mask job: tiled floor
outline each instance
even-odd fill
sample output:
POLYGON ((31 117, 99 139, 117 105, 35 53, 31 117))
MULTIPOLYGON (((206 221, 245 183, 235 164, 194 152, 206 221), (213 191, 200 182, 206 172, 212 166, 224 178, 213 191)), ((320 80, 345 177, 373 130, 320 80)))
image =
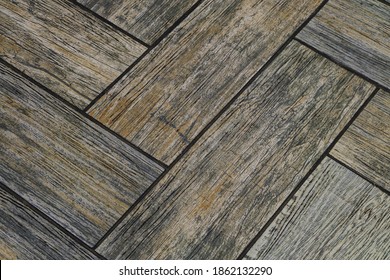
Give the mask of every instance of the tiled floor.
POLYGON ((390 3, 378 0, 221 0, 187 1, 22 0, 0 1, 0 259, 390 259, 390 3))

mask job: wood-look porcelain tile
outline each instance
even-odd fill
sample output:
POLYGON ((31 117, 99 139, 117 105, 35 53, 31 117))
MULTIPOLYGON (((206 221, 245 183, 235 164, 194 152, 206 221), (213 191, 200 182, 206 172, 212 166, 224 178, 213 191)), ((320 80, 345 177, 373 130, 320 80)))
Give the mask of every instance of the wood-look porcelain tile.
POLYGON ((6 61, 24 72, 37 81, 73 104, 80 108, 85 108, 103 90, 112 82, 133 62, 146 50, 144 46, 87 13, 69 1, 53 0, 46 0, 34 1, 24 0, 8 1, 0 1, 0 57, 6 61))
POLYGON ((380 1, 374 0, 330 0, 324 7, 297 36, 297 38, 327 55, 339 63, 349 68, 390 89, 390 6, 380 1))
POLYGON ((131 0, 133 1, 123 0, 108 1, 106 0, 77 0, 77 1, 106 19, 130 33, 150 45, 152 44, 170 27, 198 1, 195 0, 131 0))
POLYGON ((313 173, 270 225, 248 253, 245 259, 390 259, 390 214, 389 210, 390 202, 390 197, 368 182, 331 159, 325 158, 313 173))
POLYGON ((164 40, 146 56, 88 111, 90 115, 158 159, 169 165, 225 106, 298 28, 321 4, 321 0, 266 0, 262 1, 248 0, 207 0, 199 6, 164 40))
POLYGON ((89 245, 94 245, 129 207, 163 171, 161 167, 145 156, 82 115, 76 112, 59 100, 14 72, 9 68, 0 63, 0 181, 89 245))
POLYGON ((248 88, 158 183, 143 200, 132 209, 126 217, 96 250, 108 258, 128 259, 235 259, 258 232, 259 227, 263 226, 322 155, 374 90, 372 85, 298 43, 293 41, 248 88))
POLYGON ((16 199, 9 194, 0 186, 0 260, 11 259, 9 260, 24 259, 30 260, 37 259, 98 259, 95 255, 88 250, 81 246, 55 226, 51 224, 33 210, 27 205, 16 199))
POLYGON ((354 169, 374 183, 390 191, 390 93, 380 90, 358 117, 337 143, 330 153, 335 158, 354 169))

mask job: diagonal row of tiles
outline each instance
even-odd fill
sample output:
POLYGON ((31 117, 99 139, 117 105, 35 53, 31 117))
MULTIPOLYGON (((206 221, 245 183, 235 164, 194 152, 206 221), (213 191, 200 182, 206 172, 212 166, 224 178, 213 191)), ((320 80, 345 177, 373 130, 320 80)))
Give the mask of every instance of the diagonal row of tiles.
MULTIPOLYGON (((159 44, 146 55, 87 111, 91 116, 163 162, 174 165, 98 247, 97 251, 109 258, 236 258, 315 164, 374 90, 373 86, 295 41, 286 44, 298 29, 322 5, 320 1, 263 1, 204 1, 159 44), (184 151, 184 156, 177 162, 173 161, 184 151), (190 150, 185 149, 196 139, 190 150)), ((1 65, 1 169, 0 180, 3 184, 1 198, 4 202, 2 225, 6 233, 1 245, 6 257, 33 258, 60 257, 58 250, 70 248, 76 258, 96 257, 69 237, 60 242, 52 235, 64 229, 93 247, 162 172, 163 168, 107 131, 80 111, 66 105, 9 67, 1 65), (14 201, 3 189, 18 193, 33 209, 14 201), (43 251, 43 243, 35 242, 33 250, 27 250, 32 237, 46 241, 53 250, 43 251), (54 221, 50 226, 38 216, 41 211, 54 221), (26 225, 27 217, 34 217, 31 228, 26 225), (31 233, 18 237, 19 232, 31 233), (20 250, 14 246, 24 244, 20 250)), ((67 1, 1 2, 2 29, 1 58, 80 108, 84 108, 107 86, 146 50, 144 46, 67 1), (6 26, 15 26, 22 36, 6 26)), ((329 1, 297 36, 298 40, 316 48, 331 59, 364 76, 373 83, 388 90, 389 30, 389 9, 380 1, 329 1), (359 32, 345 32, 327 26, 331 19, 345 16, 345 5, 357 12, 346 15, 365 15, 368 11, 379 16, 366 22, 358 20, 348 28, 359 32), (345 59, 344 52, 331 52, 330 44, 356 49, 350 53, 357 55, 345 59), (348 35, 354 46, 340 44, 340 36, 348 35), (376 36, 363 37, 376 28, 380 29, 376 36), (362 59, 367 67, 360 68, 362 59)), ((388 188, 389 152, 388 131, 389 107, 384 106, 382 116, 375 123, 383 123, 384 129, 372 130, 372 137, 382 139, 382 151, 376 165, 356 164, 355 168, 380 185, 388 188), (386 171, 375 175, 379 165, 386 171)), ((164 30, 147 31, 142 24, 122 24, 120 13, 129 16, 142 4, 138 1, 131 7, 121 0, 111 9, 94 1, 84 3, 131 33, 146 30, 140 38, 152 44, 164 30)), ((372 153, 349 155, 354 137, 344 136, 331 154, 349 165, 366 160, 372 153)), ((380 106, 388 101, 388 93, 382 90, 375 96, 372 104, 380 106)), ((156 21, 166 28, 176 19, 164 14, 156 21)), ((183 1, 178 10, 183 14, 193 3, 183 1)), ((366 127, 364 119, 355 126, 366 127)))
POLYGON ((89 14, 68 1, 55 0, 51 1, 23 1, 0 1, 0 24, 1 58, 7 61, 25 73, 79 108, 84 108, 147 49, 135 41, 89 14))

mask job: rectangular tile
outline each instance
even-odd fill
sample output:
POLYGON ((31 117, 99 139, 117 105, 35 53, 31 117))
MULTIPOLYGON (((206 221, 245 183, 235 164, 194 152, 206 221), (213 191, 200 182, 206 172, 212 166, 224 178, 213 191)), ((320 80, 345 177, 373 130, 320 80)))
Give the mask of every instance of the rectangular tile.
POLYGON ((381 1, 373 0, 330 0, 325 6, 309 23, 297 36, 297 38, 326 54, 337 62, 362 74, 381 85, 389 89, 390 83, 390 7, 381 1))
POLYGON ((388 211, 390 203, 390 197, 354 173, 329 158, 325 158, 322 162, 267 229, 248 253, 244 259, 365 259, 390 259, 390 212, 388 211))
POLYGON ((21 259, 33 260, 57 259, 98 259, 95 255, 85 248, 78 244, 72 239, 55 226, 43 218, 27 205, 16 199, 7 193, 0 185, 0 260, 8 259, 12 260, 21 259))
POLYGON ((77 0, 77 1, 106 19, 130 33, 150 45, 152 44, 185 13, 198 1, 195 0, 134 0, 130 1, 124 0, 109 1, 105 0, 77 0))
POLYGON ((380 90, 371 101, 337 143, 330 153, 334 157, 347 165, 351 167, 376 184, 390 191, 390 93, 380 90))
POLYGON ((262 1, 246 0, 206 0, 164 40, 144 58, 89 110, 89 114, 150 154, 169 165, 218 113, 270 58, 288 38, 321 4, 321 0, 279 0, 275 1, 267 0, 262 1))
POLYGON ((60 101, 0 63, 0 181, 68 230, 90 245, 94 245, 128 208, 163 171, 161 167, 82 115, 74 111, 60 101))
POLYGON ((173 167, 100 245, 97 250, 107 258, 130 259, 235 259, 286 198, 334 140, 358 109, 374 90, 373 86, 298 43, 293 41, 269 66, 173 167))
POLYGON ((103 90, 112 82, 133 62, 147 49, 127 36, 80 9, 69 1, 53 0, 30 1, 26 0, 0 1, 0 57, 24 72, 68 101, 80 108, 84 108, 103 90))

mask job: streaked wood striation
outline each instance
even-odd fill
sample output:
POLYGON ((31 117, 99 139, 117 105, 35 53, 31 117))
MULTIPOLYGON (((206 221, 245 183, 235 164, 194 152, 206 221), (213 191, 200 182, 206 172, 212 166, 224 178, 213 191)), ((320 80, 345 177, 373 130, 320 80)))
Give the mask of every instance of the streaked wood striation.
POLYGON ((102 236, 159 175, 163 171, 161 167, 82 115, 74 111, 57 99, 1 64, 0 65, 0 182, 6 185, 69 231, 90 245, 94 245, 102 236))
POLYGON ((329 158, 325 158, 322 162, 267 229, 248 253, 244 259, 390 259, 390 214, 389 209, 390 197, 354 173, 329 158))
POLYGON ((129 37, 117 31, 108 25, 98 20, 69 1, 53 0, 30 1, 26 0, 0 1, 0 57, 21 70, 68 101, 80 108, 84 108, 103 90, 112 82, 133 62, 147 49, 129 37))
POLYGON ((390 93, 380 90, 358 117, 337 143, 331 151, 331 155, 342 162, 351 167, 376 184, 385 188, 390 192, 390 93))
POLYGON ((25 259, 29 260, 40 259, 98 259, 95 255, 88 250, 78 244, 55 226, 51 224, 45 219, 39 215, 27 205, 19 201, 7 193, 0 185, 0 260, 8 259, 12 260, 19 259, 25 259))
POLYGON ((325 6, 309 23, 297 36, 297 38, 312 46, 341 64, 350 68, 389 89, 390 87, 390 7, 384 3, 376 0, 330 0, 325 6))
POLYGON ((164 40, 146 56, 88 111, 90 115, 158 159, 169 165, 250 79, 270 58, 287 39, 316 9, 322 1, 318 0, 279 0, 275 1, 267 0, 262 1, 246 0, 207 0, 199 6, 164 40))
POLYGON ((77 0, 77 1, 118 26, 150 45, 152 44, 170 27, 198 1, 195 0, 134 0, 130 1, 124 0, 109 1, 105 0, 77 0))
POLYGON ((260 227, 265 224, 276 210, 324 152, 363 103, 374 90, 373 86, 298 43, 293 41, 269 66, 159 182, 144 199, 138 204, 96 250, 108 258, 131 259, 235 259, 256 235, 260 227))

